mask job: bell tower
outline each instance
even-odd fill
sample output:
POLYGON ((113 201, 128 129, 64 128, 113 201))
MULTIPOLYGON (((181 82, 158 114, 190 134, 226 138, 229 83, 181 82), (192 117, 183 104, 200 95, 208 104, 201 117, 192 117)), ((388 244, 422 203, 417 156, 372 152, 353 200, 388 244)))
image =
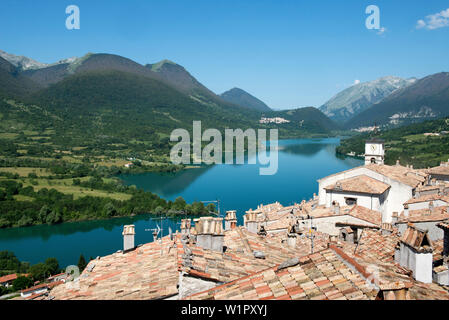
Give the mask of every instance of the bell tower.
POLYGON ((371 140, 367 140, 365 144, 365 165, 374 164, 384 165, 385 153, 384 140, 378 139, 373 139, 371 140))

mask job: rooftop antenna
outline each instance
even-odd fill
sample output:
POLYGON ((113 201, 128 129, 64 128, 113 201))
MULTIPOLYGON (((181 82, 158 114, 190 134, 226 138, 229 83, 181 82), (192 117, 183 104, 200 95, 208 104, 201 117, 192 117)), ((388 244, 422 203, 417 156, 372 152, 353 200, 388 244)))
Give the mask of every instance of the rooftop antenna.
POLYGON ((314 244, 315 232, 317 229, 313 224, 313 217, 310 216, 310 223, 309 234, 307 236, 311 241, 311 254, 315 253, 314 252, 314 244))
MULTIPOLYGON (((157 223, 156 226, 158 228, 149 229, 145 229, 145 231, 151 231, 153 234, 154 240, 156 243, 158 235, 160 234, 160 238, 159 239, 161 246, 161 257, 162 255, 162 247, 163 229, 163 221, 169 218, 161 216, 158 218, 153 218, 149 219, 149 221, 156 220, 160 220, 160 227, 157 223)), ((171 232, 171 230, 169 227, 169 231, 171 232)))

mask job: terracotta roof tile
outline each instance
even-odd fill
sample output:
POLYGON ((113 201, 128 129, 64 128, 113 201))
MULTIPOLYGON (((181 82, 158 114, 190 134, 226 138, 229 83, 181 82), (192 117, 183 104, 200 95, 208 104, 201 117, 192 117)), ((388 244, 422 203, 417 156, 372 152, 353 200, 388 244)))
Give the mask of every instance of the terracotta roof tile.
POLYGON ((441 221, 449 219, 448 206, 443 206, 441 207, 437 207, 432 210, 428 209, 410 210, 409 211, 408 217, 406 217, 404 212, 401 213, 401 218, 397 221, 400 223, 405 223, 412 222, 410 223, 437 221, 441 221))
MULTIPOLYGON (((277 299, 281 300, 302 299, 320 300, 329 299, 368 299, 368 296, 363 292, 370 292, 371 290, 361 276, 350 268, 341 262, 341 258, 331 249, 326 249, 308 256, 309 259, 303 259, 305 263, 283 269, 279 271, 274 267, 257 273, 249 278, 251 280, 263 276, 264 280, 270 279, 270 285, 264 284, 257 287, 251 282, 255 289, 257 294, 253 299, 277 299), (331 270, 341 277, 333 282, 322 273, 320 269, 331 270)), ((188 297, 188 299, 200 299, 211 298, 219 300, 229 295, 241 295, 241 288, 238 284, 243 281, 247 282, 248 279, 241 280, 239 279, 227 284, 188 297)))
POLYGON ((390 185, 387 184, 373 178, 369 177, 365 175, 361 175, 355 177, 342 180, 339 181, 335 184, 326 187, 324 188, 328 190, 339 191, 352 192, 374 194, 382 194, 390 188, 390 185))
POLYGON ((126 253, 116 253, 88 262, 95 265, 90 273, 87 267, 80 276, 78 283, 70 281, 51 290, 50 295, 59 300, 87 299, 98 300, 147 299, 157 299, 177 294, 178 273, 177 264, 177 249, 173 248, 174 242, 165 236, 161 245, 159 241, 146 244, 126 253))

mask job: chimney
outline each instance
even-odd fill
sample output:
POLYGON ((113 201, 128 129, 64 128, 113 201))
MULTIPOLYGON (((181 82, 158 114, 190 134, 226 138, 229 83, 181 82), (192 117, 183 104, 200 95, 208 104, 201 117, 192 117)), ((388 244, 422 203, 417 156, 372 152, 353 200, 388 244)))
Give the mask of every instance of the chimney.
POLYGON ((267 231, 266 231, 264 226, 262 225, 261 225, 257 233, 257 235, 261 236, 262 237, 268 236, 267 235, 267 231))
POLYGON ((237 225, 237 221, 236 212, 235 210, 231 210, 226 212, 225 223, 225 231, 235 229, 237 225))
POLYGON ((180 226, 181 231, 181 235, 190 235, 191 223, 191 219, 182 219, 181 222, 181 228, 180 226))
POLYGON ((198 246, 202 248, 207 250, 211 250, 223 253, 223 243, 224 237, 222 223, 223 225, 223 218, 204 217, 200 217, 195 224, 196 238, 196 242, 198 246))
POLYGON ((294 233, 288 233, 287 238, 287 242, 288 246, 292 248, 296 248, 297 235, 294 233))
POLYGON ((400 161, 399 158, 396 162, 396 166, 400 166, 400 161))
POLYGON ((126 252, 134 249, 135 247, 135 242, 134 244, 135 236, 135 225, 125 225, 122 233, 124 242, 124 247, 123 252, 126 252))
POLYGON ((409 216, 409 207, 407 203, 405 206, 404 204, 404 214, 407 219, 409 216))
POLYGON ((415 280, 426 283, 432 283, 433 257, 433 250, 432 243, 427 230, 423 230, 418 228, 410 222, 400 239, 399 265, 412 271, 415 280))
POLYGON ((295 229, 294 226, 290 226, 292 227, 289 227, 287 237, 287 242, 288 246, 292 248, 296 248, 297 236, 295 232, 294 233, 295 229))
POLYGON ((399 217, 398 212, 393 212, 392 217, 392 226, 395 226, 397 224, 399 217))
POLYGON ((429 213, 431 214, 433 212, 434 208, 434 203, 435 202, 431 201, 429 203, 429 213))
POLYGON ((338 202, 333 202, 332 204, 332 208, 335 215, 339 215, 340 213, 340 206, 338 202))
POLYGON ((249 232, 256 233, 259 231, 259 225, 258 221, 257 214, 258 213, 254 212, 247 211, 247 213, 248 214, 244 215, 244 225, 245 227, 249 232))
POLYGON ((378 294, 375 300, 412 300, 409 290, 410 284, 406 286, 404 285, 400 282, 401 283, 394 283, 393 286, 386 285, 386 289, 382 284, 381 286, 378 294))
POLYGON ((381 226, 381 234, 384 235, 388 235, 392 234, 393 230, 393 225, 389 223, 382 223, 381 226))

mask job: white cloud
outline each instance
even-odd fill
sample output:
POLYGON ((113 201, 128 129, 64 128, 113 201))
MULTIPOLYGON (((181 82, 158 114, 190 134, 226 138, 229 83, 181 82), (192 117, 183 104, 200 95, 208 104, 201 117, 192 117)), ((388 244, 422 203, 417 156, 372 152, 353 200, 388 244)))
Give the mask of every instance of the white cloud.
POLYGON ((426 16, 424 19, 421 19, 417 21, 416 29, 423 29, 432 30, 445 27, 449 27, 449 8, 447 9, 442 11, 438 13, 426 16))
POLYGON ((355 80, 354 83, 354 85, 360 84, 361 81, 359 80, 355 80))

